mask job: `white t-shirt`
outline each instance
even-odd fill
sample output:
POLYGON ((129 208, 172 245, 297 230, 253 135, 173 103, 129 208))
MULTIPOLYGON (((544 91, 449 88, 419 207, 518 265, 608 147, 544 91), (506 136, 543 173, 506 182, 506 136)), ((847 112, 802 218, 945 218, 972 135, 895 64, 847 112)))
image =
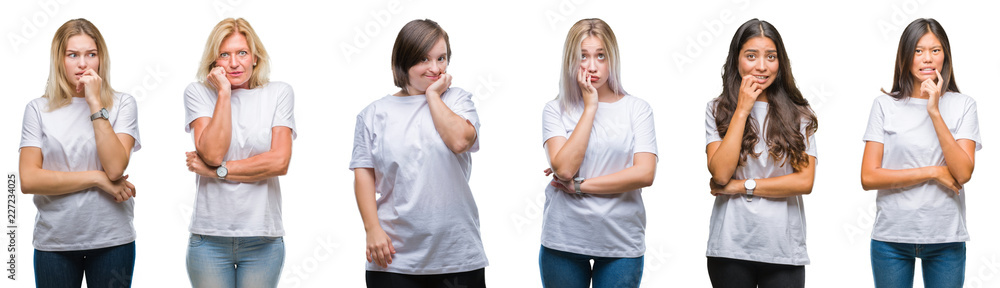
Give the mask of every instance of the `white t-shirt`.
MULTIPOLYGON (((281 197, 278 176, 255 182, 244 183, 221 180, 216 177, 202 177, 196 174, 197 196, 189 230, 193 234, 230 237, 264 236, 275 237, 284 235, 281 213, 281 197)), ((231 139, 229 149, 223 160, 230 161, 246 159, 270 150, 272 127, 282 126, 291 128, 293 139, 297 136, 294 119, 294 92, 289 84, 273 81, 256 89, 234 89, 231 94, 231 139)), ((185 132, 193 133, 190 124, 200 117, 212 117, 217 99, 217 91, 195 81, 186 87, 184 94, 186 112, 185 121, 185 132)))
MULTIPOLYGON (((717 195, 712 212, 708 245, 706 255, 710 257, 718 257, 786 265, 808 265, 809 261, 806 246, 806 222, 802 195, 783 198, 767 198, 754 196, 753 200, 748 202, 743 194, 737 195, 717 195)), ((766 130, 765 121, 769 105, 765 102, 756 101, 753 106, 750 117, 757 120, 758 141, 754 150, 760 157, 748 156, 745 164, 736 169, 733 179, 757 179, 777 177, 793 173, 793 167, 787 163, 776 163, 770 158, 765 138, 766 130)), ((715 120, 716 99, 712 99, 706 107, 706 145, 713 142, 722 141, 715 120)), ((806 142, 806 155, 817 157, 815 134, 809 136, 806 142)), ((804 133, 807 122, 803 120, 800 126, 800 133, 804 133)))
MULTIPOLYGON (((543 246, 555 250, 600 257, 638 257, 644 254, 645 211, 640 189, 617 194, 587 194, 580 196, 563 192, 550 185, 546 185, 542 235, 541 241, 543 246)), ((592 178, 616 173, 632 166, 634 154, 644 152, 657 154, 653 113, 647 102, 631 95, 627 95, 614 103, 599 103, 585 154, 578 173, 579 177, 592 178)), ((542 143, 553 137, 564 137, 568 140, 582 115, 582 109, 565 114, 558 100, 552 100, 545 106, 542 117, 542 143)))
MULTIPOLYGON (((368 262, 366 270, 410 274, 444 274, 470 271, 486 267, 488 263, 480 235, 478 209, 468 182, 471 172, 471 153, 479 150, 479 137, 467 152, 455 154, 448 148, 435 128, 425 95, 416 95, 403 97, 388 95, 372 103, 358 114, 350 169, 361 168, 374 168, 377 211, 381 227, 391 239, 396 252, 392 257, 393 263, 384 268, 368 262)), ((469 121, 474 127, 478 136, 480 124, 470 93, 452 86, 440 98, 455 113, 469 121)))
MULTIPOLYGON (((877 196, 877 213, 871 239, 888 242, 926 244, 969 241, 969 236, 966 227, 965 189, 958 195, 932 180, 911 186, 894 189, 879 189, 877 196)), ((932 122, 926 109, 928 99, 909 98, 899 101, 887 95, 881 95, 874 100, 867 128, 863 140, 884 143, 882 167, 888 169, 905 169, 932 166, 945 166, 945 159, 932 122)), ((976 142, 976 151, 981 149, 976 102, 970 96, 949 92, 940 97, 939 110, 946 125, 955 139, 968 139, 976 142)))
MULTIPOLYGON (((117 204, 113 197, 98 188, 94 187, 76 192, 60 195, 34 195, 33 200, 37 210, 33 239, 33 248, 44 251, 64 251, 98 249, 130 243, 136 239, 133 218, 134 198, 117 204)), ((43 155, 42 168, 50 171, 75 172, 103 170, 98 155, 90 108, 83 97, 73 97, 69 105, 48 112, 48 100, 44 98, 35 99, 27 104, 24 114, 20 147, 39 147, 43 155)), ((141 149, 137 119, 137 106, 131 95, 115 92, 113 106, 109 110, 109 120, 114 132, 128 134, 134 138, 133 152, 141 149)))

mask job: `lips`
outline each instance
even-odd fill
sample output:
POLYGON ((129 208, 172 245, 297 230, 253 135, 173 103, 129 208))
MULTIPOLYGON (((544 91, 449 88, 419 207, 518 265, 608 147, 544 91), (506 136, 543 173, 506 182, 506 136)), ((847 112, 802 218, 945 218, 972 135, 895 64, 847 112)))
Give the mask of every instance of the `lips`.
POLYGON ((440 77, 440 75, 436 75, 432 76, 425 76, 429 79, 433 81, 435 81, 439 79, 440 77))
POLYGON ((925 67, 918 70, 923 74, 934 74, 936 70, 936 68, 932 67, 925 67))
POLYGON ((754 75, 754 79, 755 78, 757 82, 762 84, 766 82, 769 78, 769 76, 761 75, 754 75))
POLYGON ((597 82, 600 78, 601 77, 595 76, 592 75, 590 78, 590 81, 593 82, 597 82))
POLYGON ((244 73, 241 71, 233 71, 235 72, 230 72, 227 74, 231 77, 238 77, 244 73))

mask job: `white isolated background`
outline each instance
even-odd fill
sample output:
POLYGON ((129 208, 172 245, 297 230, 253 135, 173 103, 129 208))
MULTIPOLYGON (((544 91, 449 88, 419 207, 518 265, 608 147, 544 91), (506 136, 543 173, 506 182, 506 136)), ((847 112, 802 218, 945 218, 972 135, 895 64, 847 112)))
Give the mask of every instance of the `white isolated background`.
MULTIPOLYGON (((85 17, 97 25, 108 43, 112 61, 112 86, 137 98, 143 149, 134 155, 127 173, 138 189, 134 222, 138 235, 134 287, 187 287, 185 260, 189 220, 194 199, 194 175, 186 170, 183 153, 194 148, 184 129, 182 90, 193 78, 209 31, 223 17, 243 17, 251 21, 274 61, 271 79, 289 83, 295 88, 298 133, 289 174, 281 177, 287 250, 280 287, 364 287, 365 236, 353 194, 353 173, 348 170, 356 114, 369 103, 397 89, 392 85, 389 58, 396 34, 409 19, 428 18, 439 22, 449 33, 454 56, 448 72, 454 75, 453 85, 474 92, 482 127, 471 185, 479 206, 482 236, 490 262, 486 277, 490 287, 539 287, 538 256, 546 161, 539 136, 542 105, 556 96, 562 45, 569 27, 580 18, 599 17, 610 23, 620 43, 623 83, 628 92, 649 102, 655 113, 660 154, 656 183, 643 191, 648 216, 643 287, 709 287, 704 254, 713 199, 708 192, 703 123, 705 103, 721 92, 721 69, 731 37, 742 22, 755 17, 772 22, 782 33, 798 85, 819 115, 819 164, 813 194, 805 196, 811 264, 806 267, 808 287, 872 287, 868 238, 874 218, 874 191, 862 191, 859 180, 863 133, 873 98, 890 86, 897 44, 903 27, 918 16, 939 19, 950 35, 958 87, 978 101, 984 148, 978 153, 976 174, 967 185, 969 242, 966 287, 1000 287, 999 230, 993 223, 999 198, 989 184, 998 172, 996 94, 998 40, 989 22, 1000 4, 987 1, 896 0, 892 1, 590 1, 586 0, 506 1, 280 1, 236 0, 154 2, 45 0, 7 2, 0 13, 3 102, 0 171, 16 173, 23 106, 43 93, 49 65, 49 47, 56 28, 69 19, 85 17)), ((35 211, 30 195, 18 195, 17 281, 2 279, 3 287, 33 287, 31 235, 35 211)))

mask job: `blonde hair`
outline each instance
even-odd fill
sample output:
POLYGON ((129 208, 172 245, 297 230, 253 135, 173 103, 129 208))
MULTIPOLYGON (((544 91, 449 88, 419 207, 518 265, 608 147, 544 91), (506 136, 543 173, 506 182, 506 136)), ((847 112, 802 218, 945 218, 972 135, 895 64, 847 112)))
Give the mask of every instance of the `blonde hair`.
POLYGON ((211 87, 207 81, 207 76, 215 66, 219 53, 222 42, 228 37, 234 33, 241 33, 246 39, 250 52, 256 59, 255 65, 250 69, 252 69, 248 83, 248 88, 253 89, 266 84, 269 82, 269 57, 261 41, 249 23, 244 18, 228 18, 221 21, 214 27, 207 40, 203 54, 197 74, 197 79, 205 85, 211 87))
POLYGON ((570 28, 564 46, 562 71, 560 79, 560 92, 557 97, 560 101, 564 112, 579 110, 583 104, 581 91, 577 82, 577 75, 581 61, 580 57, 582 53, 581 44, 586 37, 597 37, 602 43, 606 52, 610 74, 606 84, 616 94, 627 94, 622 87, 620 77, 620 63, 619 52, 616 38, 612 30, 606 22, 597 18, 591 18, 578 21, 570 28))
POLYGON ((102 106, 110 111, 113 107, 114 90, 110 86, 110 58, 106 44, 99 30, 88 20, 81 18, 68 21, 58 28, 53 38, 50 57, 50 72, 43 97, 48 99, 48 111, 56 110, 67 105, 71 102, 75 89, 66 75, 65 61, 68 42, 71 37, 79 35, 86 35, 93 39, 97 47, 97 55, 100 63, 96 69, 98 75, 102 80, 102 86, 100 98, 102 106))

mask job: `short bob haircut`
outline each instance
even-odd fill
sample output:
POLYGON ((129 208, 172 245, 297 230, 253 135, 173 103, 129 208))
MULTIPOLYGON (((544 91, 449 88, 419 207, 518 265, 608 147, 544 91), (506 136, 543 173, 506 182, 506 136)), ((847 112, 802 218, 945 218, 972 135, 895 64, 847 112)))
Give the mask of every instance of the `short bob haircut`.
POLYGON ((68 42, 71 37, 79 35, 86 35, 93 39, 97 47, 97 56, 100 62, 98 67, 93 67, 102 81, 102 86, 100 98, 102 106, 110 111, 113 107, 113 96, 115 91, 110 86, 110 58, 106 43, 96 26, 86 19, 80 18, 67 21, 57 29, 52 41, 50 60, 50 71, 45 91, 44 98, 48 99, 48 107, 50 111, 58 109, 69 104, 75 90, 66 76, 65 62, 68 42))
POLYGON ((898 100, 901 100, 911 96, 914 92, 919 93, 919 91, 912 91, 915 84, 915 79, 912 74, 911 70, 914 59, 915 49, 920 38, 929 33, 935 35, 941 43, 944 57, 941 74, 943 79, 939 79, 939 81, 944 81, 942 87, 946 90, 940 92, 953 92, 960 93, 959 89, 956 83, 952 63, 952 56, 948 37, 940 23, 932 18, 919 18, 910 23, 904 30, 899 41, 892 88, 890 92, 886 92, 883 88, 882 92, 898 100))
POLYGON ((391 63, 393 73, 394 83, 398 88, 405 89, 409 85, 408 70, 424 59, 436 43, 443 38, 447 48, 447 57, 450 64, 452 54, 448 34, 436 22, 429 19, 417 19, 409 22, 401 29, 397 36, 392 50, 391 63))
POLYGON ((606 84, 616 94, 627 94, 622 86, 620 76, 620 62, 619 51, 615 35, 609 25, 601 19, 595 18, 578 20, 570 29, 564 45, 561 77, 560 78, 560 92, 558 98, 564 111, 577 111, 583 107, 582 93, 577 82, 578 67, 581 63, 582 43, 587 37, 598 37, 605 49, 610 74, 606 84))
POLYGON ((228 37, 234 33, 240 33, 246 38, 249 49, 249 53, 255 57, 256 61, 252 69, 250 77, 248 80, 248 89, 254 89, 269 83, 270 60, 265 48, 260 39, 251 26, 248 21, 242 18, 228 18, 219 22, 213 29, 208 38, 198 70, 197 75, 197 79, 205 85, 211 87, 207 80, 208 75, 215 66, 215 63, 219 56, 219 50, 223 41, 228 37))

